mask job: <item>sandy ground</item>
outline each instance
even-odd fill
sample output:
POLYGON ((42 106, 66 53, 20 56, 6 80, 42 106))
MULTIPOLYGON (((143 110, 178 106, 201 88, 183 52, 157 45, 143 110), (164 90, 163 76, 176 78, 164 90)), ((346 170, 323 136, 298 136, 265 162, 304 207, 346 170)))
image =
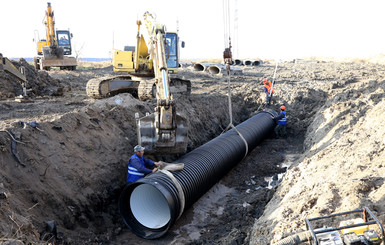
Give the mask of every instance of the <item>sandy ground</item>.
MULTIPOLYGON (((54 221, 57 227, 56 244, 267 244, 304 229, 304 218, 351 210, 367 206, 384 222, 384 167, 382 162, 384 146, 381 109, 384 105, 384 66, 363 62, 311 62, 297 63, 285 62, 278 65, 276 91, 271 109, 277 110, 281 104, 286 104, 288 116, 288 137, 279 139, 269 138, 256 148, 193 206, 188 209, 164 237, 156 240, 145 240, 137 237, 126 228, 117 210, 117 200, 124 185, 128 159, 136 142, 135 113, 151 112, 156 100, 141 102, 128 93, 97 101, 86 97, 85 86, 89 79, 112 73, 112 67, 83 68, 76 71, 36 71, 30 67, 27 72, 32 103, 17 103, 12 98, 21 93, 21 87, 8 76, 0 73, 1 102, 0 131, 0 242, 18 241, 34 244, 45 243, 53 234, 47 230, 46 222, 54 221), (18 141, 15 145, 10 135, 18 141)), ((194 71, 189 67, 184 67, 178 76, 192 81, 192 94, 187 97, 177 97, 178 111, 190 119, 188 150, 192 150, 220 134, 229 122, 227 99, 227 78, 194 71)), ((244 75, 231 77, 234 124, 238 124, 263 109, 264 96, 261 81, 264 76, 272 77, 275 65, 267 62, 257 67, 242 67, 244 75)), ((160 156, 146 156, 160 161, 160 156)), ((167 160, 177 158, 169 156, 167 160)))

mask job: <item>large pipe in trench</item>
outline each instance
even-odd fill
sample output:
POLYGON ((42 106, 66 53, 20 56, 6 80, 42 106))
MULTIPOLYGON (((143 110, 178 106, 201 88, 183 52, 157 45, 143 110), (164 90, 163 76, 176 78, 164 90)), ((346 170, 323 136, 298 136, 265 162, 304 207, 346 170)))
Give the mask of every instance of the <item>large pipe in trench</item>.
POLYGON ((257 114, 251 118, 240 124, 236 128, 247 142, 247 148, 244 141, 234 129, 223 134, 190 152, 175 162, 184 162, 184 170, 173 172, 157 172, 126 186, 121 194, 119 202, 119 209, 125 223, 131 231, 141 238, 152 239, 158 238, 165 234, 181 215, 185 209, 189 207, 201 197, 205 193, 239 162, 247 155, 246 148, 250 151, 272 132, 276 124, 272 118, 278 114, 273 111, 264 111, 257 114))

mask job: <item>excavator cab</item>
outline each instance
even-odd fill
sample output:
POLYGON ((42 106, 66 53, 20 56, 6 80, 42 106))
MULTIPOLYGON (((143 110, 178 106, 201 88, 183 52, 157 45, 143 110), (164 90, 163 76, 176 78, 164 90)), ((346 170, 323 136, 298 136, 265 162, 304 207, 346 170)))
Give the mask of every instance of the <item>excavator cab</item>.
POLYGON ((179 67, 178 51, 178 37, 177 33, 168 32, 167 34, 166 32, 166 36, 167 48, 166 46, 167 51, 166 55, 167 59, 167 66, 169 70, 169 73, 174 73, 178 70, 176 69, 174 69, 179 67))
POLYGON ((58 30, 56 31, 58 40, 58 46, 62 48, 63 48, 64 55, 71 55, 72 53, 71 41, 72 35, 68 30, 58 30))

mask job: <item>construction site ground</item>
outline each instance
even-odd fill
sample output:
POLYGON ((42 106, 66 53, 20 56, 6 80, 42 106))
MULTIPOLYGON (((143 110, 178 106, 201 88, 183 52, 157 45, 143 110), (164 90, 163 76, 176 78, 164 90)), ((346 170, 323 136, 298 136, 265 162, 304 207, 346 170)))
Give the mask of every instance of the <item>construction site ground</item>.
MULTIPOLYGON (((37 71, 22 60, 14 64, 27 66, 29 99, 20 104, 13 99, 22 93, 22 87, 8 75, 0 73, 0 244, 46 244, 52 241, 54 232, 47 230, 48 224, 56 223, 57 233, 55 244, 248 244, 266 245, 305 229, 304 219, 357 209, 366 206, 385 224, 385 166, 384 162, 385 130, 384 108, 385 66, 364 61, 337 62, 316 60, 279 63, 275 80, 275 91, 270 109, 278 111, 281 104, 286 105, 288 118, 287 137, 276 139, 273 134, 251 152, 193 206, 187 209, 165 236, 154 240, 144 240, 128 230, 118 212, 117 203, 121 191, 125 184, 128 160, 137 142, 135 120, 135 113, 142 115, 153 111, 155 100, 143 102, 126 93, 99 100, 87 98, 85 89, 87 81, 92 78, 112 74, 112 67, 109 63, 84 64, 75 71, 37 71)), ((182 68, 178 76, 192 82, 191 96, 175 96, 178 112, 188 118, 190 123, 188 152, 222 133, 229 123, 227 76, 215 76, 193 70, 190 65, 182 68)), ((266 62, 256 67, 242 66, 243 75, 231 76, 233 123, 236 125, 264 109, 263 77, 271 78, 274 73, 275 63, 266 62)), ((169 161, 176 160, 179 156, 152 156, 144 154, 148 159, 169 161)))

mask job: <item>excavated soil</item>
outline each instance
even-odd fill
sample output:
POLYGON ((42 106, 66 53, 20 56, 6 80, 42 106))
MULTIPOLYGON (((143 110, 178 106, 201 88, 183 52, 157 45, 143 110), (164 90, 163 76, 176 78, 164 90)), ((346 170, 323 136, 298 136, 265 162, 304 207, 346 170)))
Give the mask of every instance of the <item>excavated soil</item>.
MULTIPOLYGON (((384 224, 385 167, 383 163, 384 135, 382 113, 384 102, 384 79, 385 69, 383 65, 362 62, 356 63, 326 62, 280 63, 277 70, 275 94, 271 108, 277 111, 281 103, 287 107, 288 121, 288 134, 286 138, 275 139, 272 135, 255 149, 197 202, 185 212, 164 237, 154 240, 140 239, 126 228, 117 210, 117 201, 125 182, 127 163, 136 142, 135 112, 142 115, 153 110, 155 100, 143 102, 126 93, 100 100, 88 99, 85 92, 85 85, 89 79, 113 73, 111 66, 70 71, 36 71, 22 60, 15 64, 27 66, 28 87, 31 101, 23 103, 15 102, 12 98, 22 93, 21 87, 7 75, 0 73, 1 102, 0 130, 0 242, 7 244, 46 244, 56 236, 54 244, 270 244, 305 228, 303 218, 330 214, 368 206, 384 224), (48 229, 54 221, 57 232, 48 229)), ((184 66, 178 76, 192 81, 192 93, 189 97, 176 96, 177 111, 190 120, 188 151, 192 150, 219 135, 229 125, 227 77, 209 75, 184 66)), ((264 76, 271 77, 274 72, 275 64, 267 62, 257 67, 242 67, 243 75, 231 77, 231 87, 234 124, 238 124, 263 109, 264 96, 261 81, 264 76)), ((155 156, 146 156, 155 160, 175 160, 178 156, 155 156)))

